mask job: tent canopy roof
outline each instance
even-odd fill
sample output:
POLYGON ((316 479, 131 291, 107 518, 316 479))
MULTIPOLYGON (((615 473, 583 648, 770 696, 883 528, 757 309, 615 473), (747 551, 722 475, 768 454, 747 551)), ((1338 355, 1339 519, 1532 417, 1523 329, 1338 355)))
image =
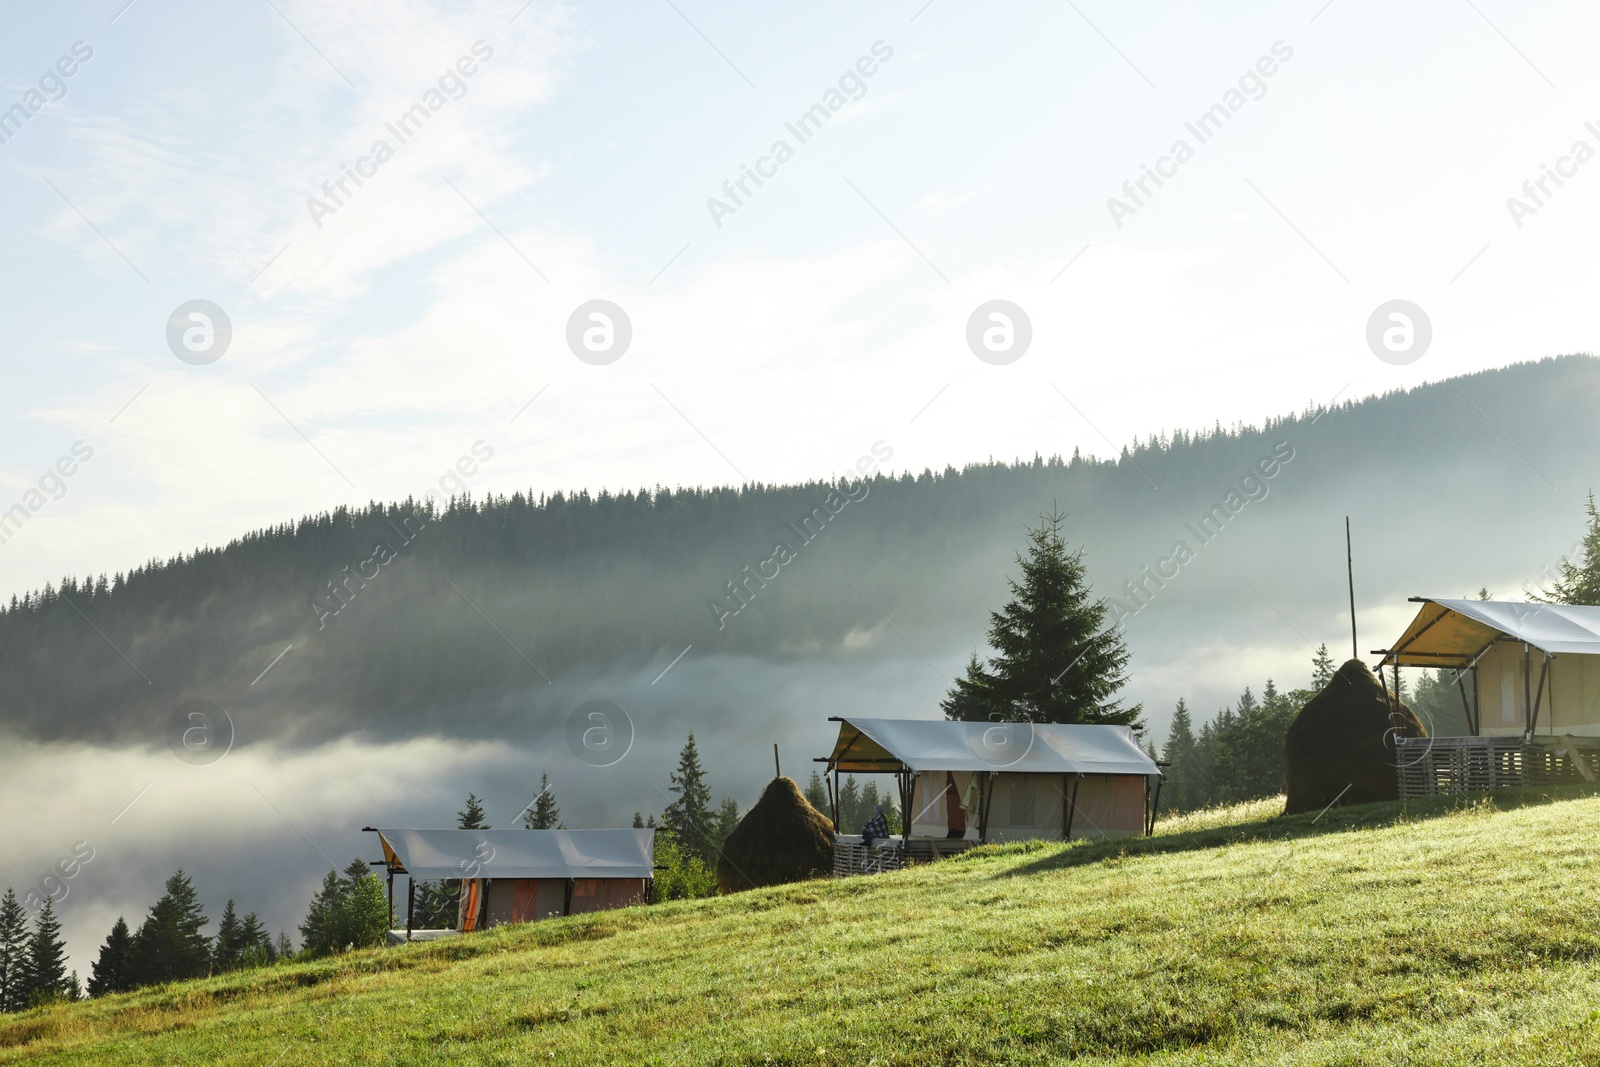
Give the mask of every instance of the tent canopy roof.
POLYGON ((653 829, 535 830, 377 829, 387 863, 401 866, 415 879, 426 880, 477 878, 653 878, 653 829))
POLYGON ((1465 668, 1499 639, 1526 643, 1548 654, 1600 655, 1600 607, 1493 601, 1417 598, 1422 604, 1416 617, 1391 649, 1379 650, 1385 665, 1465 668))
POLYGON ((859 718, 839 719, 840 731, 832 754, 826 759, 830 768, 849 773, 949 771, 1001 771, 1009 773, 1069 773, 1158 776, 1161 771, 1141 747, 1128 726, 1007 723, 859 718))

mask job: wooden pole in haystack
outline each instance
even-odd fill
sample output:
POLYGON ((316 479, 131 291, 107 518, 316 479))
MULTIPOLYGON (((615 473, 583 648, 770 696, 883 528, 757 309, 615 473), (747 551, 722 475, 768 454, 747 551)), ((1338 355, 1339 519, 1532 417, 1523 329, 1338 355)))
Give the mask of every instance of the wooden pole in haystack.
POLYGON ((774 742, 775 777, 781 777, 781 767, 779 763, 779 755, 778 744, 774 742))
POLYGON ((1349 586, 1349 595, 1352 633, 1352 659, 1359 659, 1359 648, 1357 640, 1356 615, 1353 579, 1353 554, 1350 521, 1346 515, 1347 555, 1347 574, 1349 586))

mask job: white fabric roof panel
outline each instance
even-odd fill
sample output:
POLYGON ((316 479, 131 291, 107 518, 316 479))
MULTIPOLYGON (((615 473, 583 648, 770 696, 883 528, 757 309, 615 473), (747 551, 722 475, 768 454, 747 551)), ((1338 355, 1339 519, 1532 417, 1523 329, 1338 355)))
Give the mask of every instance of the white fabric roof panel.
POLYGON ((1402 665, 1442 665, 1445 659, 1467 660, 1502 634, 1551 654, 1600 655, 1600 607, 1454 599, 1428 599, 1393 649, 1386 655, 1385 662, 1392 662, 1397 654, 1402 665))
POLYGON ((653 878, 653 829, 533 830, 379 829, 387 857, 391 855, 415 878, 425 880, 477 878, 653 878))
POLYGON ((1160 770, 1140 746, 1130 726, 970 722, 966 721, 851 718, 841 720, 839 738, 832 757, 846 771, 894 771, 893 765, 871 762, 889 757, 912 771, 1002 771, 1011 773, 1088 774, 1159 776, 1160 770))

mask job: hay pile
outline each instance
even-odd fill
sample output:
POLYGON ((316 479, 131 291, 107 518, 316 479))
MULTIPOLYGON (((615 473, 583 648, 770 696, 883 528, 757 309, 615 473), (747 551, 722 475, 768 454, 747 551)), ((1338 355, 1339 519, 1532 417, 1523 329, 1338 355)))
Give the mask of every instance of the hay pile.
POLYGON ((1285 749, 1286 814, 1320 810, 1338 799, 1340 805, 1399 799, 1394 737, 1426 737, 1426 730, 1407 706, 1386 694, 1381 682, 1361 660, 1351 659, 1341 667, 1326 687, 1305 705, 1287 731, 1285 749))
POLYGON ((831 875, 833 860, 833 822, 812 807, 791 778, 776 777, 724 842, 717 864, 718 889, 724 894, 762 886, 782 884, 831 875))

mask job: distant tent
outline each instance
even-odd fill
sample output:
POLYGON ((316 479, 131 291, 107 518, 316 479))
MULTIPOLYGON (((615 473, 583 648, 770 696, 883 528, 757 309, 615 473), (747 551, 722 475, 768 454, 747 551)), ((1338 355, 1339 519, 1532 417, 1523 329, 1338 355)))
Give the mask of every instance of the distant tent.
POLYGON ((724 842, 717 864, 719 891, 725 893, 828 876, 832 870, 834 855, 833 823, 811 805, 791 778, 779 777, 772 780, 759 799, 724 842))
POLYGON ((1339 669, 1324 689, 1307 703, 1290 726, 1285 739, 1285 767, 1286 815, 1318 810, 1334 803, 1352 804, 1399 799, 1395 738, 1422 737, 1427 733, 1411 710, 1385 690, 1380 681, 1362 661, 1352 658, 1339 669))
MULTIPOLYGON (((492 926, 626 906, 644 901, 647 881, 653 878, 654 828, 583 830, 459 830, 377 829, 391 883, 394 874, 409 874, 413 890, 417 881, 459 881, 461 888, 455 931, 463 933, 492 926)), ((406 936, 412 936, 411 905, 407 907, 406 936)))

